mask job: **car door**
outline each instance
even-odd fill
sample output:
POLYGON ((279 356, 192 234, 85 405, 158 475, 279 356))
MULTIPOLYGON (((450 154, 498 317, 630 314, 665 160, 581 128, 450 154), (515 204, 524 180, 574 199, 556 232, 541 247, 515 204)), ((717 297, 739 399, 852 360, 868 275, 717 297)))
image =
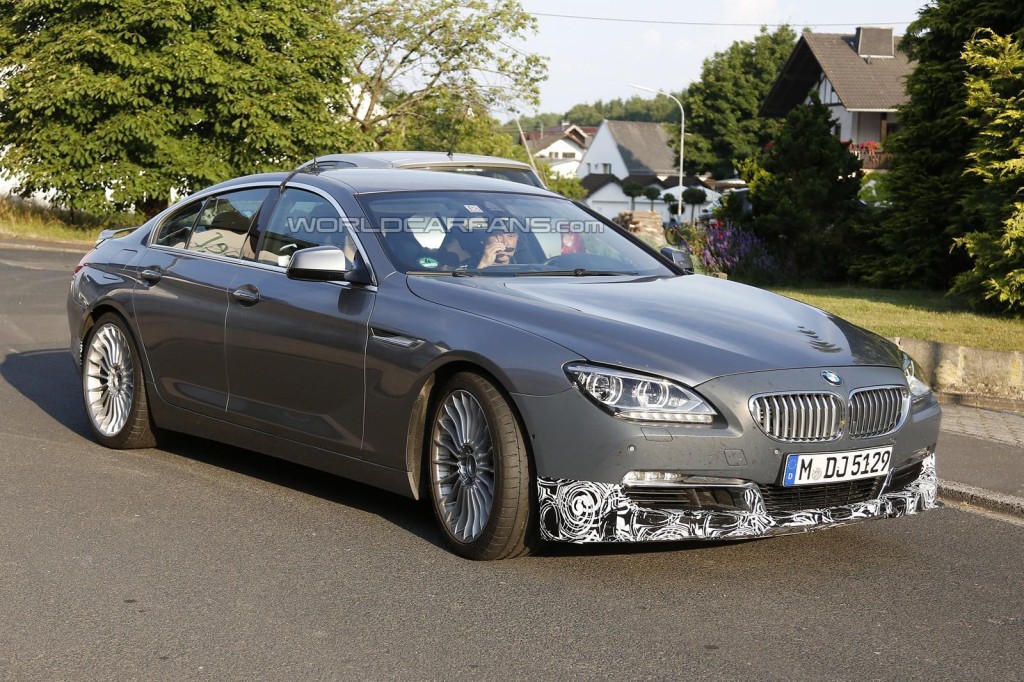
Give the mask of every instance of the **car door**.
POLYGON ((232 283, 226 321, 226 359, 230 397, 228 403, 229 418, 242 425, 353 457, 359 457, 363 430, 364 357, 368 334, 368 323, 376 288, 341 282, 315 282, 292 280, 285 275, 288 262, 297 249, 330 244, 352 248, 351 236, 342 224, 340 208, 325 193, 290 187, 282 193, 266 220, 261 220, 259 245, 251 262, 243 266, 232 283))
POLYGON ((241 251, 249 228, 270 188, 263 187, 237 190, 189 202, 169 215, 158 227, 138 266, 139 281, 133 293, 133 307, 137 328, 148 359, 150 373, 160 397, 170 404, 197 412, 223 418, 227 404, 228 388, 224 360, 224 322, 228 306, 228 287, 238 272, 241 251))

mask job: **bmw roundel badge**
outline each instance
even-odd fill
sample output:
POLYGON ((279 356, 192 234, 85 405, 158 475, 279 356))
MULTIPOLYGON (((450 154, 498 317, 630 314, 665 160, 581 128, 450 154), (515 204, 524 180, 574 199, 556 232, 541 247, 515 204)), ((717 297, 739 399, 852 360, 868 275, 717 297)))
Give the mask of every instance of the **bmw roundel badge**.
POLYGON ((826 370, 826 371, 821 372, 821 376, 829 383, 835 386, 841 386, 843 383, 843 379, 837 374, 831 371, 826 370))

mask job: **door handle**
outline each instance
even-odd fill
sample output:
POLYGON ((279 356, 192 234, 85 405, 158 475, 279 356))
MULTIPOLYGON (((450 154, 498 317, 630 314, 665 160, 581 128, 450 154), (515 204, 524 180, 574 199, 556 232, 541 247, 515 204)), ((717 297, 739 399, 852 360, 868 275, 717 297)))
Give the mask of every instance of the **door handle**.
POLYGON ((141 278, 149 284, 156 284, 162 277, 162 272, 158 269, 143 269, 140 273, 141 278))
POLYGON ((259 302, 260 296, 258 289, 257 289, 251 285, 246 285, 232 291, 230 295, 237 302, 243 305, 253 305, 259 302))

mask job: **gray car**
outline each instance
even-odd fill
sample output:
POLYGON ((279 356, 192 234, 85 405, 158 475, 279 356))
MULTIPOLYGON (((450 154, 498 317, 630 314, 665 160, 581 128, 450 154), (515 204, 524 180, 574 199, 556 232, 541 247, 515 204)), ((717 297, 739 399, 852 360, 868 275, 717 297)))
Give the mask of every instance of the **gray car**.
POLYGON ((152 447, 160 430, 187 432, 279 457, 418 499, 428 499, 448 546, 466 558, 497 559, 524 555, 544 541, 589 542, 748 538, 806 531, 860 520, 913 514, 936 506, 935 449, 941 411, 912 360, 889 341, 817 309, 746 285, 685 273, 674 262, 586 208, 540 188, 492 179, 420 171, 316 168, 239 178, 193 194, 133 231, 106 234, 75 270, 68 301, 72 354, 79 367, 88 422, 100 443, 117 448, 152 447))
POLYGON ((381 151, 335 154, 321 156, 311 160, 304 165, 304 169, 316 166, 323 168, 395 168, 444 172, 506 180, 543 188, 544 183, 531 165, 508 158, 472 154, 423 151, 381 151))

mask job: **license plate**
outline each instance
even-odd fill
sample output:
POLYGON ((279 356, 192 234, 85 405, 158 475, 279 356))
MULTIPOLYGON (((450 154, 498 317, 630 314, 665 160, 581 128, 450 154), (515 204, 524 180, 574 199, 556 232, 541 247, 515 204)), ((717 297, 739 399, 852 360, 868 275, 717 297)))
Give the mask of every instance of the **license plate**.
POLYGON ((793 454, 787 455, 783 486, 811 485, 854 480, 884 475, 888 473, 892 454, 892 446, 854 451, 829 453, 793 454))

